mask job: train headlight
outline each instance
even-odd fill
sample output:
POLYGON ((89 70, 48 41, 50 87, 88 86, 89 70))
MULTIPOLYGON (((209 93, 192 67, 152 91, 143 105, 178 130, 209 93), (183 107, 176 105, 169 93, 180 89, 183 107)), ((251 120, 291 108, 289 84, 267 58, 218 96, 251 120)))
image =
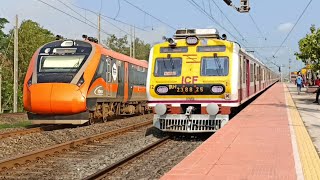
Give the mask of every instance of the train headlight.
POLYGON ((156 89, 157 94, 166 94, 168 91, 169 90, 167 86, 158 86, 156 89))
POLYGON ((29 88, 32 84, 32 76, 31 76, 27 83, 27 85, 29 88))
POLYGON ((211 115, 216 115, 219 111, 219 106, 216 104, 208 104, 206 108, 208 114, 211 115))
POLYGON ((224 91, 224 87, 220 85, 215 85, 211 87, 211 92, 214 94, 222 94, 224 91))
POLYGON ((79 87, 85 82, 83 76, 83 74, 77 83, 78 88, 79 87))
POLYGON ((196 45, 198 42, 198 38, 194 36, 190 36, 186 38, 186 41, 188 45, 196 45))
POLYGON ((166 113, 167 109, 166 105, 162 104, 156 104, 155 108, 154 109, 156 114, 160 115, 164 115, 166 113))

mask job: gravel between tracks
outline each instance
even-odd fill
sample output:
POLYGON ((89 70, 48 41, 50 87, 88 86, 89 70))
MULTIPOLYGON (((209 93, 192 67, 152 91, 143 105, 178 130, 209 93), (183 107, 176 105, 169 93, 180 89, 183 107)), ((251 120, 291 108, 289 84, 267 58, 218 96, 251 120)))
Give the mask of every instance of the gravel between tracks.
POLYGON ((29 152, 37 150, 57 144, 63 143, 68 141, 73 140, 80 138, 85 137, 103 132, 109 131, 134 124, 152 119, 152 114, 147 114, 149 115, 131 117, 123 119, 119 119, 112 121, 106 123, 96 124, 89 126, 56 130, 52 131, 45 131, 38 133, 31 134, 22 136, 17 136, 4 139, 0 140, 0 160, 29 152))
POLYGON ((117 136, 111 138, 104 141, 79 147, 79 148, 73 150, 53 157, 43 159, 36 163, 33 163, 4 172, 0 176, 6 179, 17 179, 15 178, 24 179, 81 179, 125 157, 158 140, 154 135, 161 136, 161 134, 157 131, 151 135, 149 130, 153 131, 152 128, 144 127, 133 131, 117 136))
POLYGON ((24 113, 2 113, 4 114, 0 114, 0 124, 13 124, 18 122, 27 121, 28 119, 27 120, 27 115, 24 113))
POLYGON ((169 141, 162 145, 158 148, 151 151, 129 163, 128 165, 123 166, 112 173, 104 179, 158 179, 176 165, 184 158, 199 146, 207 137, 205 136, 201 136, 194 138, 190 137, 186 138, 177 138, 169 141))

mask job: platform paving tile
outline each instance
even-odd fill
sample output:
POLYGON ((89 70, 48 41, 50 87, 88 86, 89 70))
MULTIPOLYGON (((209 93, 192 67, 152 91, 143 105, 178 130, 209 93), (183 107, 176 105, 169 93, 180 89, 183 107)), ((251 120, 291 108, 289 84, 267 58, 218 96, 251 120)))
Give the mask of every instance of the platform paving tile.
POLYGON ((296 179, 296 171, 294 161, 286 102, 283 84, 277 83, 268 90, 235 117, 224 127, 213 135, 180 163, 160 179, 247 179, 289 179, 296 179))

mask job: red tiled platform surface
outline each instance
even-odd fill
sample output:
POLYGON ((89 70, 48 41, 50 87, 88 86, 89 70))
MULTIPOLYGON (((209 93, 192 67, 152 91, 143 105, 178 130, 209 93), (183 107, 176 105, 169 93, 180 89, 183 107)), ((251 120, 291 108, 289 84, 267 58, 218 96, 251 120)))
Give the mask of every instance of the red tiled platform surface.
POLYGON ((187 157, 161 178, 162 179, 249 179, 259 180, 266 179, 274 180, 275 179, 296 179, 296 175, 293 152, 292 148, 290 131, 288 123, 289 123, 286 106, 284 87, 281 83, 277 83, 264 93, 235 117, 224 127, 212 136, 187 157))

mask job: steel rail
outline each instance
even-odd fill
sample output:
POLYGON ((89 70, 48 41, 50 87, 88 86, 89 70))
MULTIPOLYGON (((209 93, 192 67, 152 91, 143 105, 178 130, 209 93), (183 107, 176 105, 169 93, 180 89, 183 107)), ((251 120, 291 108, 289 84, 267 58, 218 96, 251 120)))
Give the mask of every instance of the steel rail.
POLYGON ((6 132, 5 133, 1 133, 0 136, 0 140, 6 138, 20 135, 24 135, 29 134, 36 133, 44 131, 52 130, 56 129, 57 125, 47 125, 49 126, 38 127, 26 129, 19 130, 6 132))
POLYGON ((140 150, 118 161, 113 164, 104 168, 93 174, 83 179, 86 180, 93 180, 102 179, 106 177, 109 173, 114 171, 119 167, 125 164, 130 162, 134 159, 144 154, 149 152, 154 149, 160 146, 169 140, 169 136, 163 138, 156 142, 151 144, 140 150))
POLYGON ((36 151, 24 154, 14 157, 6 159, 0 161, 0 172, 4 170, 24 164, 29 162, 38 160, 45 157, 62 152, 66 151, 69 149, 77 147, 83 145, 88 144, 95 141, 99 141, 118 134, 142 127, 153 124, 152 123, 152 121, 146 121, 144 122, 129 126, 127 126, 123 128, 110 131, 101 133, 87 137, 59 144, 46 148, 36 151))

